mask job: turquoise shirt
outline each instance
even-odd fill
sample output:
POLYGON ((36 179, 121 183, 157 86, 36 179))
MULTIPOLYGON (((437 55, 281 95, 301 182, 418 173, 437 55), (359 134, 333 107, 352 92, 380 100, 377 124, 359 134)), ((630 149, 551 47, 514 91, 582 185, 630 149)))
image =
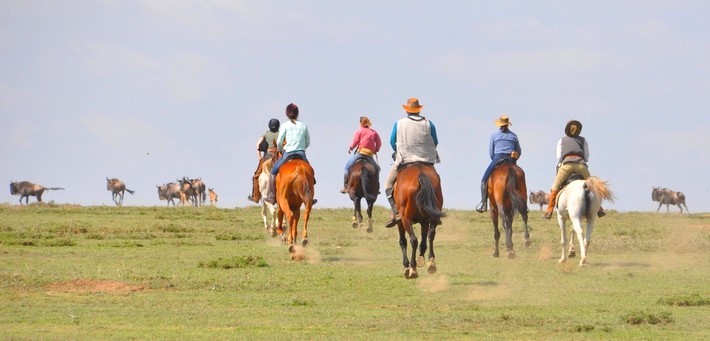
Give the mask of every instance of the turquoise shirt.
POLYGON ((305 151, 310 144, 310 138, 307 126, 303 122, 289 120, 281 124, 277 141, 277 146, 284 146, 279 148, 286 152, 286 153, 296 151, 305 151), (283 145, 284 140, 287 142, 283 145))

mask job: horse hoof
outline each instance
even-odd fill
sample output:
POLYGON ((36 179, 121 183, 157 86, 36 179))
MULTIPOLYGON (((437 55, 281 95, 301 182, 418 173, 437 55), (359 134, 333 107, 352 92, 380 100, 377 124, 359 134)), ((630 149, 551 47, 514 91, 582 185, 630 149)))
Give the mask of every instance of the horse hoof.
POLYGON ((498 258, 499 256, 499 252, 497 251, 492 254, 492 255, 494 258, 498 258))
POLYGON ((372 233, 373 231, 373 227, 371 226, 369 226, 366 231, 369 233, 372 233))
POLYGON ((515 259, 516 257, 516 255, 514 251, 509 251, 508 254, 508 259, 515 259))
POLYGON ((303 239, 302 241, 302 245, 303 247, 307 247, 309 244, 309 243, 308 239, 303 239))
POLYGON ((436 264, 432 261, 431 260, 428 264, 427 269, 429 274, 435 274, 437 272, 437 268, 436 264))
POLYGON ((558 263, 565 263, 567 259, 566 258, 562 258, 558 260, 558 263))
POLYGON ((419 265, 424 264, 424 258, 421 254, 417 259, 416 261, 417 265, 419 265))
POLYGON ((580 261, 579 265, 583 267, 587 265, 587 261, 586 258, 582 258, 580 261))
POLYGON ((293 259, 295 252, 295 246, 293 245, 289 245, 288 250, 291 255, 292 259, 293 259))
POLYGON ((527 240, 525 240, 524 244, 526 248, 530 248, 531 246, 531 242, 528 238, 527 240))
POLYGON ((570 251, 568 254, 568 258, 572 258, 576 257, 576 252, 574 251, 570 251))
POLYGON ((357 229, 359 225, 357 222, 352 222, 351 226, 353 229, 357 229))
POLYGON ((418 278, 418 274, 416 270, 416 269, 410 267, 405 269, 404 274, 405 279, 411 279, 418 278))

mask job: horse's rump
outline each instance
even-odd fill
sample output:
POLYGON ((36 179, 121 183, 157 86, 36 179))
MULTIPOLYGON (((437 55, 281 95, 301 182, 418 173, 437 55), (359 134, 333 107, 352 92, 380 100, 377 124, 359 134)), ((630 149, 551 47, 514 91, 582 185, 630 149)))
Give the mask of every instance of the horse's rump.
POLYGON ((277 196, 286 199, 291 207, 300 207, 302 203, 312 204, 314 193, 314 172, 309 163, 301 159, 291 159, 282 165, 276 178, 277 196))
POLYGON ((510 201, 513 215, 520 212, 527 212, 527 190, 525 180, 525 174, 523 170, 513 162, 507 162, 497 165, 488 180, 488 191, 491 208, 495 205, 505 206, 506 201, 510 201))
POLYGON ((348 174, 348 188, 350 189, 349 194, 351 200, 355 200, 358 198, 364 198, 369 201, 375 201, 380 188, 380 184, 377 175, 377 171, 371 163, 363 159, 358 159, 350 168, 348 174))
POLYGON ((443 203, 443 197, 440 184, 440 177, 433 166, 425 163, 414 163, 403 168, 398 173, 394 188, 395 198, 399 210, 404 216, 408 216, 415 223, 426 221, 432 222, 437 221, 445 215, 442 211, 443 203))
POLYGON ((608 186, 607 182, 595 176, 591 176, 585 180, 585 187, 601 199, 613 202, 615 198, 612 192, 608 186))

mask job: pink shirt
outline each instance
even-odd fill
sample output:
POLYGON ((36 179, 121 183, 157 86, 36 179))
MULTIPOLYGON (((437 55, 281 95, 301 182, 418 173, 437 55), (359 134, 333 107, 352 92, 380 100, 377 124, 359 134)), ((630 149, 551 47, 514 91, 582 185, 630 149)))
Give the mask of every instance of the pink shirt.
POLYGON ((350 151, 356 147, 361 148, 366 148, 376 153, 380 150, 382 143, 379 135, 374 129, 361 127, 360 129, 355 132, 352 143, 349 145, 350 151))

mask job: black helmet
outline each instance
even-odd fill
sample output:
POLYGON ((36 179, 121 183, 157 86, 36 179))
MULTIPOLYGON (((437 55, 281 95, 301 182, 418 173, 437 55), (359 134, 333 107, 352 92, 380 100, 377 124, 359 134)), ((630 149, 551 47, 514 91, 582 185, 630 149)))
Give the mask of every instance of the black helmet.
POLYGON ((280 124, 279 120, 274 118, 273 118, 269 121, 268 126, 270 131, 272 132, 276 132, 279 130, 280 124))

